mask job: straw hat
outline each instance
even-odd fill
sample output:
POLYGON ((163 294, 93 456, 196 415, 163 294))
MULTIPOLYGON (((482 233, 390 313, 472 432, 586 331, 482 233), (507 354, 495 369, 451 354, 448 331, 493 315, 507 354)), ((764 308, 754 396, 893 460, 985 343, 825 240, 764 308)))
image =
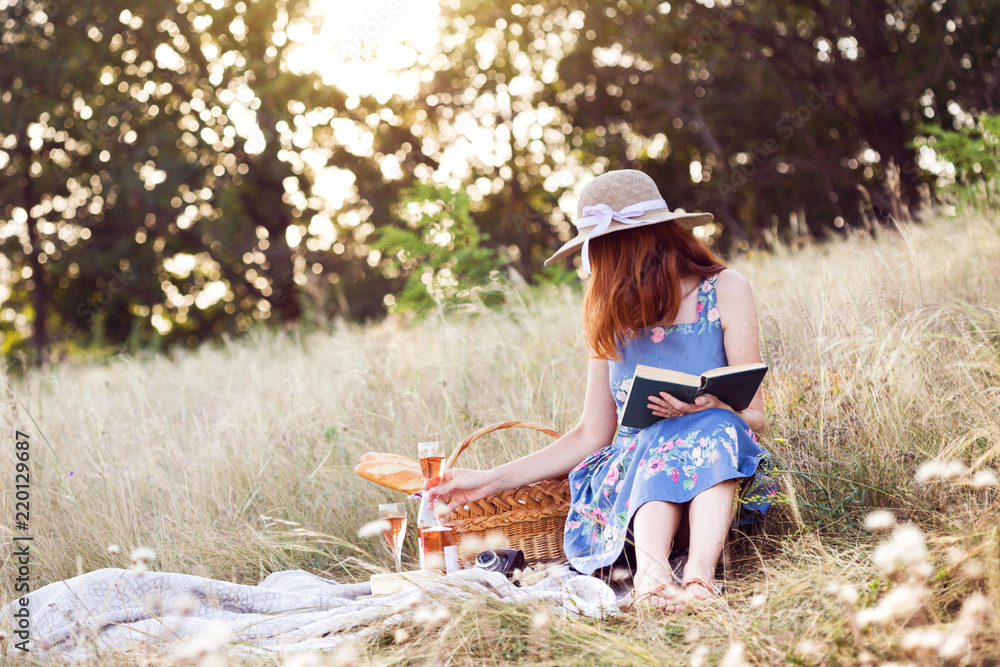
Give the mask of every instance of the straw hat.
POLYGON ((672 220, 688 229, 713 221, 713 214, 700 212, 690 213, 670 211, 652 178, 640 171, 632 169, 611 171, 595 177, 583 186, 578 197, 577 211, 574 223, 578 229, 577 236, 563 245, 558 251, 544 262, 546 266, 583 247, 583 270, 590 273, 588 253, 589 240, 598 236, 626 229, 672 220))

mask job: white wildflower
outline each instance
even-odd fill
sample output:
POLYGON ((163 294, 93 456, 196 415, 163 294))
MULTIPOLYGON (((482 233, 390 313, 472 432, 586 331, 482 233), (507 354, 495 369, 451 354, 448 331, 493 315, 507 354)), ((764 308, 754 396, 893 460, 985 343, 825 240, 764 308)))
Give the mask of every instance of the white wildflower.
POLYGON ((957 623, 958 627, 964 630, 968 634, 974 634, 986 627, 991 615, 991 608, 990 603, 987 597, 981 593, 975 592, 968 597, 964 602, 957 623))
POLYGON ((427 626, 430 624, 430 620, 433 614, 432 610, 428 607, 421 607, 416 609, 413 616, 414 623, 421 626, 427 626))
POLYGON ((148 563, 156 558, 155 550, 147 547, 140 547, 133 550, 130 557, 132 563, 148 563))
POLYGON ((425 553, 424 565, 426 569, 437 570, 444 572, 446 568, 445 560, 442 553, 431 552, 426 554, 425 553))
POLYGON ((709 648, 704 645, 699 645, 692 653, 690 663, 691 667, 707 667, 708 663, 709 648))
POLYGON ((875 607, 860 610, 857 614, 857 622, 861 628, 873 623, 886 623, 893 620, 910 618, 924 606, 928 596, 928 590, 923 586, 918 586, 905 584, 896 587, 883 597, 875 607))
POLYGON ((209 627, 201 633, 185 639, 177 643, 172 652, 172 657, 179 662, 187 660, 197 664, 202 664, 206 657, 224 652, 232 641, 233 636, 229 628, 224 623, 218 623, 209 627))
POLYGON ((377 519, 361 526, 358 530, 357 535, 359 538, 366 539, 372 538, 382 534, 384 531, 388 531, 391 527, 390 523, 383 519, 377 519))
POLYGON ((804 639, 796 645, 796 653, 801 657, 807 660, 814 661, 822 659, 825 653, 825 645, 819 641, 808 639, 804 639))
POLYGON ((189 593, 183 592, 173 599, 172 604, 172 608, 174 612, 182 616, 190 615, 197 607, 199 603, 198 599, 189 593))
POLYGON ((358 667, 360 658, 359 651, 355 643, 350 640, 345 640, 340 646, 337 651, 333 656, 332 665, 335 667, 358 667))
POLYGON ((699 641, 701 637, 701 633, 696 627, 692 627, 685 631, 684 640, 688 643, 693 644, 699 641))
POLYGON ((752 597, 750 601, 750 605, 751 609, 758 610, 762 609, 765 605, 767 600, 767 596, 763 594, 757 594, 752 597))
POLYGON ((118 555, 120 552, 120 547, 114 544, 110 544, 107 548, 107 552, 111 555, 118 555))
POLYGON ((483 542, 484 550, 496 550, 509 548, 508 540, 502 531, 493 531, 484 537, 483 542))
POLYGON ((462 538, 462 551, 466 553, 477 554, 489 549, 486 549, 483 541, 476 533, 466 533, 462 538))
POLYGON ((835 596, 843 602, 852 606, 856 604, 859 596, 857 588, 850 584, 838 582, 831 582, 825 586, 824 590, 828 595, 835 596))
POLYGON ((407 612, 417 607, 419 603, 419 595, 413 595, 397 602, 392 608, 391 613, 395 614, 407 612))
POLYGON ((451 612, 447 609, 443 607, 432 609, 428 607, 421 607, 415 611, 413 621, 426 629, 431 629, 445 623, 451 619, 451 612))
POLYGON ((515 570, 512 574, 512 580, 522 586, 531 586, 545 580, 548 575, 547 569, 541 567, 535 568, 529 566, 522 570, 515 570))
POLYGON ((948 634, 943 643, 938 650, 938 655, 942 658, 946 660, 958 658, 968 653, 972 648, 968 637, 963 633, 959 631, 955 631, 948 634))
POLYGON ((946 639, 945 633, 940 630, 931 628, 918 628, 908 632, 903 638, 900 645, 905 651, 930 651, 937 652, 944 643, 946 639))
POLYGON ((743 644, 737 640, 730 644, 729 648, 719 664, 722 667, 750 667, 745 659, 745 649, 743 644))
POLYGON ((872 532, 880 532, 888 530, 895 526, 896 522, 895 516, 891 512, 884 510, 878 510, 868 514, 863 522, 866 529, 872 532))
POLYGON ((948 481, 957 479, 964 475, 967 471, 966 465, 957 460, 951 460, 947 461, 930 461, 921 465, 916 472, 915 479, 918 483, 928 483, 934 481, 948 481))
POLYGON ((525 577, 523 577, 521 582, 522 586, 532 586, 539 583, 543 581, 548 577, 545 571, 539 572, 534 572, 525 577))
POLYGON ((891 539, 881 544, 874 552, 872 558, 874 564, 883 572, 887 574, 896 574, 900 569, 911 576, 919 578, 926 578, 933 572, 928 559, 928 554, 924 535, 916 526, 908 525, 897 526, 893 533, 891 539))
POLYGON ((394 633, 394 642, 398 645, 404 643, 410 639, 410 635, 408 631, 402 628, 397 628, 394 633))
POLYGON ((540 631, 546 629, 550 623, 551 619, 550 614, 540 611, 534 614, 532 620, 532 627, 536 630, 540 631))
POLYGON ((984 578, 986 575, 986 567, 980 559, 974 558, 970 558, 962 563, 959 570, 961 575, 969 579, 976 580, 984 578))
POLYGON ((132 564, 132 565, 129 569, 132 574, 137 577, 143 576, 148 570, 148 568, 145 561, 140 561, 132 564))
POLYGON ((970 482, 973 487, 979 489, 997 487, 1000 482, 997 475, 994 471, 987 469, 981 469, 973 475, 970 482))

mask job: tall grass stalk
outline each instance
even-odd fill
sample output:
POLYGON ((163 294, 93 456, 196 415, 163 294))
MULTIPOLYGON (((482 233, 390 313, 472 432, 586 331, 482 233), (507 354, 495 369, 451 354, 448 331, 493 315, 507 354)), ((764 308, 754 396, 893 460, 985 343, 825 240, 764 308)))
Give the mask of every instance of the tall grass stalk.
MULTIPOLYGON (((1000 465, 1000 227, 994 218, 975 214, 795 249, 781 248, 730 262, 755 286, 765 360, 772 366, 765 388, 769 427, 760 438, 785 471, 800 526, 750 544, 751 557, 727 577, 732 613, 674 617, 639 614, 601 622, 555 617, 543 624, 532 622, 542 610, 474 601, 455 609, 448 623, 433 629, 409 628, 401 645, 389 631, 360 648, 362 659, 382 664, 677 664, 720 659, 738 640, 748 661, 759 664, 877 661, 920 658, 920 652, 901 648, 901 638, 916 625, 948 626, 973 590, 985 593, 995 615, 1000 597, 997 552, 997 490, 972 486, 972 474, 1000 465), (871 563, 872 538, 860 527, 865 516, 876 508, 889 508, 900 523, 912 521, 926 532, 935 573, 930 601, 916 618, 859 630, 853 618, 896 584, 871 563), (921 464, 935 459, 960 461, 971 470, 959 480, 917 484, 913 476, 921 464), (860 599, 849 604, 826 591, 831 582, 853 582, 860 599), (986 565, 978 575, 969 561, 986 565)), ((354 476, 352 468, 366 450, 413 454, 417 441, 435 439, 455 444, 481 425, 513 418, 542 422, 564 432, 574 425, 582 408, 586 369, 578 293, 564 291, 513 292, 504 311, 481 310, 459 317, 442 313, 413 327, 395 319, 368 326, 333 323, 327 332, 307 334, 259 331, 243 339, 162 356, 117 357, 104 363, 65 363, 15 379, 4 377, 3 428, 32 432, 34 586, 74 576, 78 568, 124 567, 131 548, 148 545, 158 552, 155 568, 254 584, 269 572, 300 567, 343 581, 392 566, 382 541, 358 541, 356 528, 374 517, 377 503, 403 498, 354 476)), ((546 444, 547 435, 505 430, 479 440, 460 460, 465 467, 490 467, 546 444)), ((995 633, 976 638, 962 659, 974 664, 1000 660, 995 633)), ((13 597, 13 568, 1 569, 0 588, 5 601, 13 597)), ((0 512, 12 516, 11 492, 2 490, 0 512)), ((416 564, 412 539, 403 552, 409 566, 416 564)), ((9 554, 11 530, 3 525, 0 541, 9 554)), ((8 472, 14 457, 9 447, 0 455, 8 472)))

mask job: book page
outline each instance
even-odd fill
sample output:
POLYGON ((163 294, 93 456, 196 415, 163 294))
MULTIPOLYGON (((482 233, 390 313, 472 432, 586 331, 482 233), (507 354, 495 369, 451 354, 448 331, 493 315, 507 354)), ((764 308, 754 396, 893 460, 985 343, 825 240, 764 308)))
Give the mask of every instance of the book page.
POLYGON ((710 370, 702 374, 702 377, 708 378, 759 370, 767 367, 767 365, 762 363, 752 363, 739 365, 722 367, 710 370))
POLYGON ((640 364, 636 366, 635 377, 643 377, 655 380, 677 383, 696 387, 701 385, 701 377, 677 371, 653 367, 640 364))

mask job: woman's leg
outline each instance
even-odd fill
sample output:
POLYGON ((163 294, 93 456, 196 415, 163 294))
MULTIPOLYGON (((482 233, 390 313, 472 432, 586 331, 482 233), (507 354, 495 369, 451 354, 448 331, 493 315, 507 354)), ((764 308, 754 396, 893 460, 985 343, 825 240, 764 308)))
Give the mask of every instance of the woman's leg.
POLYGON ((671 584, 673 580, 668 561, 672 543, 681 521, 683 505, 661 501, 651 501, 643 504, 636 511, 633 517, 633 533, 635 541, 636 571, 634 577, 636 596, 655 590, 660 584, 671 584))
MULTIPOLYGON (((690 526, 690 539, 688 560, 684 570, 684 580, 699 579, 713 583, 717 565, 732 522, 733 505, 735 493, 740 480, 732 479, 720 483, 700 493, 690 501, 688 509, 688 519, 690 526)), ((706 597, 710 595, 710 591, 695 583, 688 588, 695 597, 706 597)))

